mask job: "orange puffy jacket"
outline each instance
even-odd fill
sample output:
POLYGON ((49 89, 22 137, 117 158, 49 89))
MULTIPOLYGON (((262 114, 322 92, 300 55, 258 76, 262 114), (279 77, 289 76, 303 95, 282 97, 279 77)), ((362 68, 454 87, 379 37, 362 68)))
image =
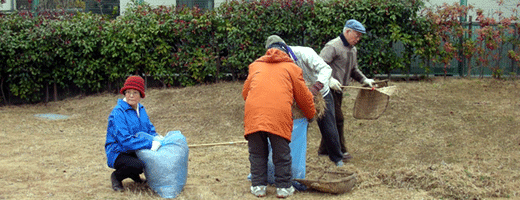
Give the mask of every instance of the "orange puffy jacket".
POLYGON ((274 48, 270 48, 263 57, 261 57, 249 65, 249 73, 243 87, 242 95, 245 101, 245 113, 244 120, 245 136, 259 131, 263 131, 278 135, 290 141, 293 125, 292 112, 291 108, 294 100, 298 104, 299 108, 303 111, 307 119, 312 119, 316 113, 314 105, 313 96, 307 87, 303 78, 302 71, 292 60, 289 56, 282 51, 274 48))

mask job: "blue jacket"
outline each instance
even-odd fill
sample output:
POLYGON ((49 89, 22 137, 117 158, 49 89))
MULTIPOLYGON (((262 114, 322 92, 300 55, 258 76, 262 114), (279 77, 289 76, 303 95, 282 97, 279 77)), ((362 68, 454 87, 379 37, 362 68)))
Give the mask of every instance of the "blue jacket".
POLYGON ((113 109, 108 118, 107 132, 106 139, 105 148, 107 159, 107 163, 109 167, 114 168, 114 164, 117 157, 120 153, 131 153, 141 149, 150 149, 153 141, 144 137, 137 137, 136 134, 142 132, 155 136, 157 135, 155 128, 150 121, 145 109, 143 105, 139 104, 138 105, 140 117, 137 116, 137 112, 126 102, 121 99, 118 99, 117 104, 113 109))

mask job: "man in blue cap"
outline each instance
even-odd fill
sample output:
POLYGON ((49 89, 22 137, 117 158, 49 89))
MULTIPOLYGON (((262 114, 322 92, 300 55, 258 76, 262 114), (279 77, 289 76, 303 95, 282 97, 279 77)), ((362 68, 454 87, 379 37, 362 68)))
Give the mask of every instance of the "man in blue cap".
MULTIPOLYGON (((342 34, 328 42, 320 52, 320 56, 332 69, 332 76, 329 85, 331 89, 333 97, 337 130, 339 135, 340 145, 344 160, 352 159, 352 157, 348 152, 345 144, 344 129, 344 117, 341 109, 343 93, 341 86, 348 86, 351 78, 365 85, 372 87, 373 79, 369 79, 359 70, 357 60, 357 50, 355 46, 361 39, 362 35, 366 33, 365 27, 358 21, 354 19, 351 19, 346 21, 342 34)), ((322 139, 319 147, 318 154, 323 155, 329 155, 331 149, 338 149, 336 148, 330 148, 335 144, 329 144, 326 140, 322 139)))

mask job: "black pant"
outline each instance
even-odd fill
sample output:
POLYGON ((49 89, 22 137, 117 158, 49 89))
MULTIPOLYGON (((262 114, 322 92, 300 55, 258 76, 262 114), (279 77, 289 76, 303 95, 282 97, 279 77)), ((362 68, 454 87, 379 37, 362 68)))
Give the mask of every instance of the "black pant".
POLYGON ((121 181, 127 178, 130 178, 136 182, 141 182, 140 176, 139 175, 144 172, 143 171, 145 166, 143 162, 139 160, 135 152, 133 153, 121 153, 116 159, 114 164, 115 172, 114 171, 115 176, 118 181, 121 181))
POLYGON ((334 99, 335 107, 335 114, 337 129, 340 141, 340 144, 342 153, 344 153, 348 152, 348 150, 345 143, 344 130, 344 115, 342 111, 342 107, 343 93, 342 91, 332 90, 331 91, 334 99))
POLYGON ((262 185, 267 186, 268 182, 268 157, 269 153, 268 144, 268 138, 270 142, 272 150, 272 160, 275 167, 275 186, 278 188, 288 188, 293 184, 291 183, 292 173, 291 169, 292 165, 291 149, 289 145, 290 141, 277 135, 260 131, 247 135, 249 156, 249 160, 251 165, 251 178, 252 186, 258 186, 262 185))
POLYGON ((322 138, 320 143, 320 147, 317 153, 324 154, 328 154, 330 160, 334 162, 340 162, 343 158, 343 154, 341 151, 340 140, 336 124, 334 99, 333 98, 331 92, 323 97, 326 102, 326 108, 324 116, 323 116, 317 120, 317 124, 318 124, 322 138))

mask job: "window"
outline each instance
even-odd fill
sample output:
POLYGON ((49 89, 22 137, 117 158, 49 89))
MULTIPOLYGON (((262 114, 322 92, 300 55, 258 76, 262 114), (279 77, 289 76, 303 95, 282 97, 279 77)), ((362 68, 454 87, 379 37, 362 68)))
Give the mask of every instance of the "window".
POLYGON ((19 10, 31 10, 32 8, 31 4, 32 2, 33 1, 29 2, 29 0, 16 0, 16 9, 19 10))
POLYGON ((177 0, 176 3, 177 6, 180 6, 184 5, 187 7, 191 8, 196 6, 197 7, 201 9, 212 10, 214 7, 214 0, 177 0))
POLYGON ((97 14, 102 14, 115 15, 119 15, 119 5, 120 1, 118 0, 102 0, 99 2, 95 0, 86 0, 85 7, 86 12, 91 12, 97 14), (116 6, 117 8, 117 13, 113 13, 116 6))

